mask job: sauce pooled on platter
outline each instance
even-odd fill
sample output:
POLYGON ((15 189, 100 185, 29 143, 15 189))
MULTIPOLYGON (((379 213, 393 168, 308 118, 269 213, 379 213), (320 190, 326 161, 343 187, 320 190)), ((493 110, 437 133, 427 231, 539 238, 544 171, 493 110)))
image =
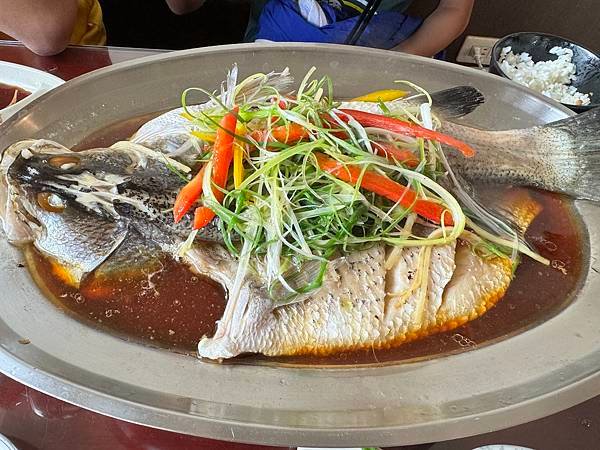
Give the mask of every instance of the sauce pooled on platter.
POLYGON ((19 87, 6 84, 0 83, 0 109, 2 109, 25 98, 32 93, 19 87))

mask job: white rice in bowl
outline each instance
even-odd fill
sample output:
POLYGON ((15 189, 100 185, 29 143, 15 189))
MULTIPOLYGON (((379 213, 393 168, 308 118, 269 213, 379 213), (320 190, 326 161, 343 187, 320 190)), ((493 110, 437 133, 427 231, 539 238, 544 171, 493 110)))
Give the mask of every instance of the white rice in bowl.
POLYGON ((510 79, 539 92, 564 104, 577 105, 590 105, 590 95, 579 92, 575 87, 569 84, 576 78, 576 66, 572 62, 573 53, 572 49, 555 46, 548 52, 557 56, 557 60, 539 61, 534 63, 530 55, 525 52, 518 54, 513 53, 511 47, 507 46, 502 49, 499 62, 502 70, 510 79))

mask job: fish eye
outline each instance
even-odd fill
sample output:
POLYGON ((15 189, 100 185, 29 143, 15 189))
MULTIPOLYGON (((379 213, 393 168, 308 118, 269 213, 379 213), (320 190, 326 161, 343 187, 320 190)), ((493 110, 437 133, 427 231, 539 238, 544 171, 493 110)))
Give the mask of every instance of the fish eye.
POLYGON ((59 213, 63 212, 66 207, 64 200, 58 195, 54 193, 48 192, 42 192, 37 194, 37 201, 39 206, 46 211, 50 212, 59 213))
POLYGON ((79 158, 75 156, 57 156, 49 159, 48 161, 49 165, 55 168, 64 170, 68 170, 78 166, 80 162, 79 158))

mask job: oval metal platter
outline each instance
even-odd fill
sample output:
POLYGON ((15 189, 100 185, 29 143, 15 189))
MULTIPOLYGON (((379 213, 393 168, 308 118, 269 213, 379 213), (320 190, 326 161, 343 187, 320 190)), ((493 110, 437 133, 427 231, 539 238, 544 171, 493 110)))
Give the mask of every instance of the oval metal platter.
MULTIPOLYGON (((9 376, 46 393, 100 413, 149 426, 224 440, 266 444, 321 446, 399 445, 438 441, 495 430, 552 414, 600 393, 600 277, 594 267, 600 254, 600 208, 583 203, 574 205, 582 221, 585 256, 581 283, 573 301, 555 317, 514 336, 462 353, 377 367, 298 368, 281 366, 224 365, 204 363, 193 358, 128 342, 74 320, 43 297, 25 270, 16 268, 22 254, 0 238, 0 370, 9 376)), ((570 114, 567 109, 509 81, 475 70, 428 59, 371 49, 307 44, 285 45, 228 45, 173 53, 120 64, 77 78, 36 100, 6 122, 0 130, 0 149, 23 138, 44 137, 72 146, 87 135, 117 121, 178 106, 182 89, 192 86, 217 88, 231 64, 238 63, 242 75, 288 67, 299 78, 312 66, 333 77, 337 96, 348 97, 406 78, 432 90, 467 84, 482 90, 487 102, 465 120, 480 127, 496 129, 520 128, 560 119, 570 114)))

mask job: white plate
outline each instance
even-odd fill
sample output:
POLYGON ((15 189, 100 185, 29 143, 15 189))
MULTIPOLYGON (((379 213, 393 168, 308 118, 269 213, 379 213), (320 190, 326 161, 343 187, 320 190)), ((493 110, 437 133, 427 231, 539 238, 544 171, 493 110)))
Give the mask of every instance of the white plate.
POLYGON ((44 93, 64 83, 64 80, 49 73, 25 66, 8 62, 0 61, 0 83, 17 86, 32 93, 30 95, 15 104, 0 110, 0 123, 15 113, 27 104, 44 93))

